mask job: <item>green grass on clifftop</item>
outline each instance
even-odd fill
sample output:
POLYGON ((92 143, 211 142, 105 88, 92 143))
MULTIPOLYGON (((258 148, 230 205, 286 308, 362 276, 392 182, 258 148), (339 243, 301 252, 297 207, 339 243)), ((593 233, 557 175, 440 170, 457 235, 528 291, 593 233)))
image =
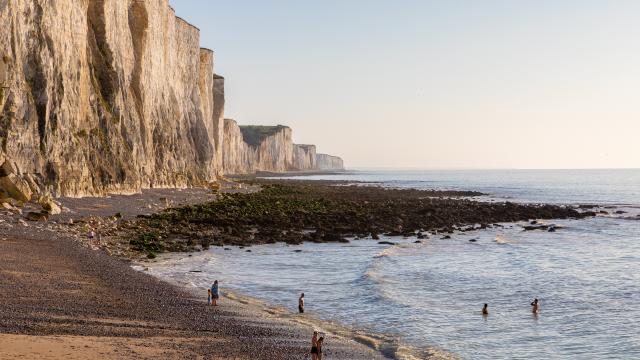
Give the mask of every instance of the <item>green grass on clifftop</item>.
POLYGON ((250 126, 240 126, 240 129, 243 136, 244 141, 251 146, 256 147, 260 145, 263 140, 269 136, 273 135, 287 127, 282 125, 272 126, 256 126, 252 125, 250 126))

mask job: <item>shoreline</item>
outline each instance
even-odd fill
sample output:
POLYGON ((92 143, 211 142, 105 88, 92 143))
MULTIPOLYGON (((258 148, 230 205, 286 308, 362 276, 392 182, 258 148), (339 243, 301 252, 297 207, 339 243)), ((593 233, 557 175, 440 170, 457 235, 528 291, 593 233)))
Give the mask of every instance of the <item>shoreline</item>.
MULTIPOLYGON (((221 298, 225 302, 230 302, 241 308, 246 308, 249 312, 275 319, 288 324, 293 327, 301 327, 318 330, 322 334, 333 342, 337 339, 341 341, 358 347, 363 346, 381 356, 387 359, 416 360, 427 358, 437 360, 444 360, 459 359, 454 355, 433 347, 417 348, 404 343, 397 337, 389 334, 374 333, 369 330, 354 327, 319 317, 313 313, 298 314, 295 309, 269 303, 268 300, 248 295, 236 290, 229 290, 223 287, 221 298)), ((191 259, 192 255, 171 253, 163 255, 157 259, 155 267, 142 263, 133 266, 159 279, 192 293, 206 293, 206 288, 199 287, 187 280, 181 281, 166 277, 156 272, 154 268, 167 268, 182 260, 191 259)), ((195 253, 194 257, 200 255, 195 253)), ((201 302, 206 302, 203 298, 201 302)))
MULTIPOLYGON (((165 358, 169 359, 198 358, 277 359, 306 358, 312 329, 304 326, 282 321, 227 301, 217 308, 208 307, 201 298, 165 281, 133 269, 132 263, 59 231, 57 221, 62 222, 79 214, 111 214, 113 205, 124 209, 127 216, 152 210, 136 201, 147 194, 93 200, 98 202, 91 207, 88 199, 62 202, 66 206, 74 206, 72 201, 79 201, 81 205, 60 216, 53 216, 49 223, 28 222, 25 227, 19 215, 5 212, 0 216, 3 226, 0 230, 0 305, 3 309, 0 315, 0 358, 14 356, 84 358, 87 350, 99 358, 138 359, 165 358), (124 199, 131 201, 135 206, 121 206, 124 199), (25 349, 24 343, 34 344, 25 349)), ((379 353, 364 345, 345 340, 331 339, 327 346, 327 356, 336 359, 370 359, 383 358, 379 353)), ((187 192, 194 202, 205 194, 204 190, 194 190, 187 192)), ((151 196, 170 195, 168 190, 150 192, 151 196)))
MULTIPOLYGON (((6 341, 17 344, 24 340, 21 336, 34 336, 50 345, 61 337, 75 344, 78 336, 97 336, 105 341, 101 350, 106 358, 150 358, 158 356, 147 352, 149 346, 140 347, 139 339, 147 339, 162 351, 162 358, 188 358, 202 356, 245 358, 271 359, 290 358, 291 354, 305 358, 312 328, 323 319, 313 319, 309 325, 292 322, 290 313, 281 319, 268 311, 282 313, 262 300, 242 295, 232 296, 233 302, 209 312, 202 297, 197 297, 184 288, 160 278, 132 268, 131 253, 122 252, 99 239, 86 239, 87 230, 118 213, 121 219, 134 219, 141 215, 149 215, 168 207, 198 204, 217 197, 206 189, 155 189, 132 195, 115 195, 105 198, 61 199, 66 212, 51 217, 50 222, 24 222, 21 215, 8 211, 0 212, 0 224, 10 226, 0 228, 0 290, 0 305, 13 311, 0 315, 0 342, 6 350, 6 341), (56 273, 52 267, 73 264, 66 274, 72 280, 59 283, 42 274, 56 273), (11 268, 11 260, 19 259, 36 267, 29 274, 31 283, 22 281, 24 271, 16 264, 11 268), (44 290, 45 296, 35 289, 47 289, 51 286, 64 303, 50 307, 49 290, 44 290), (122 347, 127 347, 129 355, 109 353, 122 347), (72 220, 79 231, 70 232, 68 223, 72 220), (163 337, 175 339, 169 346, 160 341, 163 337), (133 304, 134 313, 122 308, 123 304, 133 304), (248 309, 243 302, 264 304, 248 309), (16 300, 7 295, 27 293, 16 300), (216 349, 212 351, 211 341, 216 342, 216 349), (43 258, 56 265, 47 265, 43 258), (261 340, 251 340, 257 335, 261 340)), ((370 359, 381 358, 390 352, 375 345, 380 339, 362 336, 359 342, 351 336, 353 331, 336 329, 334 333, 343 340, 332 341, 327 354, 336 359, 370 359)), ((249 193, 256 191, 250 187, 241 186, 230 192, 249 193)), ((141 266, 153 266, 153 262, 142 261, 141 266)), ((126 239, 118 239, 123 243, 130 244, 126 239)))

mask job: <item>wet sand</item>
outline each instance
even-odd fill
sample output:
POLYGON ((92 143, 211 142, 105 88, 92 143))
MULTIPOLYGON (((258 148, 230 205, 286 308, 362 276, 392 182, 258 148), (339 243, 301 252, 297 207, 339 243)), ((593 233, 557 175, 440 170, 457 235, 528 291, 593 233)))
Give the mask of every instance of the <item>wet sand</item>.
MULTIPOLYGON (((218 308, 208 307, 202 298, 141 272, 133 270, 130 262, 110 256, 56 230, 55 222, 88 215, 113 215, 116 211, 127 217, 158 210, 165 205, 157 203, 161 197, 164 203, 194 203, 211 196, 204 190, 153 190, 140 195, 115 197, 104 199, 63 199, 63 205, 70 210, 62 215, 52 217, 50 223, 18 222, 19 216, 3 210, 0 214, 0 353, 0 358, 57 358, 178 359, 202 358, 211 359, 306 359, 313 328, 279 319, 250 306, 225 299, 218 308)), ((382 357, 370 348, 345 339, 328 339, 326 346, 326 359, 374 359, 382 357)))

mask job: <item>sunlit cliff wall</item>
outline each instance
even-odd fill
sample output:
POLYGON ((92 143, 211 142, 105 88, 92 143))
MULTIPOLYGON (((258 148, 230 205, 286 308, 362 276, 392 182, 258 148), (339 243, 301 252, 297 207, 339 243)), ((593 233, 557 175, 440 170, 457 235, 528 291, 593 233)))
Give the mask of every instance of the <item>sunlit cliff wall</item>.
POLYGON ((222 167, 224 80, 213 72, 213 52, 200 48, 199 30, 176 16, 166 0, 0 0, 0 82, 0 165, 3 169, 0 174, 4 179, 35 191, 47 188, 55 194, 75 196, 111 192, 132 192, 149 187, 189 186, 215 180, 222 167))
POLYGON ((313 146, 293 145, 291 129, 285 126, 239 126, 233 121, 224 121, 224 78, 214 73, 214 53, 210 50, 200 48, 200 30, 175 15, 167 0, 0 0, 0 178, 0 200, 9 197, 25 201, 49 193, 55 196, 79 196, 137 192, 144 188, 197 186, 210 183, 224 173, 280 172, 316 169, 318 160, 313 146))

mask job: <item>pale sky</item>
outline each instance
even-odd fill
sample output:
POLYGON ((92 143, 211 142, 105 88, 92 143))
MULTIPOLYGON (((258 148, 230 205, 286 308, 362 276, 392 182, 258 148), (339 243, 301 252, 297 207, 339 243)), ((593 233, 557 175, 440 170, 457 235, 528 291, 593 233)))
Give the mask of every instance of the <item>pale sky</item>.
POLYGON ((640 167, 640 1, 636 0, 329 0, 317 1, 295 0, 170 0, 178 15, 202 29, 201 44, 216 51, 216 72, 226 77, 227 115, 242 124, 283 124, 293 127, 295 142, 317 144, 319 151, 342 156, 349 167, 452 168, 589 168, 640 167))

